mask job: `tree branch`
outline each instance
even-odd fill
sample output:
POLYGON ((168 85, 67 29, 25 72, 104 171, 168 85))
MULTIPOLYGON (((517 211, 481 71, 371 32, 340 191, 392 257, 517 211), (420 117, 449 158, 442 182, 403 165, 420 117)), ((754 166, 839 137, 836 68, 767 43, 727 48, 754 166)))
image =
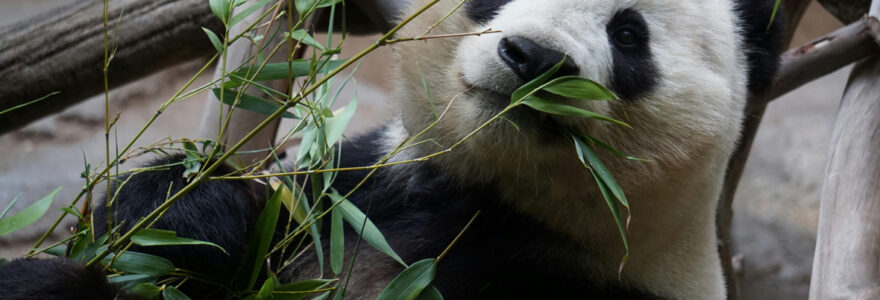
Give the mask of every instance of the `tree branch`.
MULTIPOLYGON (((756 133, 763 115, 765 105, 754 105, 751 100, 747 105, 742 136, 737 147, 729 160, 724 183, 719 199, 717 211, 717 232, 719 244, 718 248, 727 285, 727 299, 733 300, 738 299, 738 288, 736 275, 732 263, 732 242, 731 230, 733 214, 732 209, 733 199, 756 133)), ((782 13, 786 18, 786 22, 783 45, 789 45, 795 30, 809 3, 809 0, 783 0, 782 13)))
MULTIPOLYGON (((0 120, 0 134, 18 128, 47 115, 59 112, 65 108, 103 91, 103 7, 95 1, 80 0, 39 18, 37 22, 15 25, 0 32, 7 47, 0 52, 0 77, 4 81, 0 88, 0 110, 28 102, 56 91, 61 94, 4 115, 0 120)), ((115 34, 113 41, 117 49, 109 68, 110 86, 118 86, 160 70, 211 53, 212 46, 202 30, 203 26, 221 33, 222 25, 212 14, 207 2, 202 0, 177 0, 173 1, 153 0, 117 0, 110 3, 109 24, 115 34)))

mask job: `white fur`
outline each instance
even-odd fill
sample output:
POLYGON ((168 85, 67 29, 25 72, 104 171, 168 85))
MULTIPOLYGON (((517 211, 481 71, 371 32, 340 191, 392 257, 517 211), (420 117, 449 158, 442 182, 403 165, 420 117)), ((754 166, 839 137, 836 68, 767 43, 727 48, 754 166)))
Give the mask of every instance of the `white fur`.
MULTIPOLYGON (((505 36, 523 36, 568 55, 579 67, 582 75, 609 86, 612 69, 611 47, 604 27, 616 12, 632 7, 645 17, 651 36, 651 50, 661 78, 653 91, 632 103, 587 101, 569 103, 627 122, 634 127, 630 129, 598 121, 552 116, 557 123, 576 127, 630 155, 650 160, 646 162, 625 161, 599 151, 630 199, 633 220, 629 229, 630 259, 621 275, 624 282, 672 299, 722 299, 725 294, 715 235, 715 207, 727 160, 738 138, 746 92, 746 70, 731 2, 720 0, 689 1, 633 0, 514 0, 504 7, 490 23, 480 26, 467 19, 462 8, 430 34, 475 32, 490 28, 503 31, 499 34, 396 44, 395 51, 400 60, 395 97, 402 112, 401 129, 388 135, 389 145, 395 145, 403 139, 402 129, 411 134, 422 130, 433 121, 432 106, 418 77, 424 73, 436 109, 443 109, 458 95, 445 117, 426 135, 449 147, 498 112, 483 104, 493 93, 509 94, 523 83, 497 56, 497 43, 505 36)), ((590 253, 566 253, 575 262, 581 261, 584 269, 607 281, 614 281, 623 251, 617 228, 591 177, 577 160, 571 143, 546 143, 529 126, 540 126, 534 119, 514 119, 522 128, 521 132, 505 121, 494 123, 453 152, 436 158, 438 164, 467 183, 496 184, 510 204, 585 245, 590 253)), ((444 0, 398 34, 402 37, 418 36, 457 5, 459 0, 444 0)), ((403 156, 412 157, 444 150, 426 143, 403 156)), ((413 9, 422 7, 429 0, 416 0, 413 9)))

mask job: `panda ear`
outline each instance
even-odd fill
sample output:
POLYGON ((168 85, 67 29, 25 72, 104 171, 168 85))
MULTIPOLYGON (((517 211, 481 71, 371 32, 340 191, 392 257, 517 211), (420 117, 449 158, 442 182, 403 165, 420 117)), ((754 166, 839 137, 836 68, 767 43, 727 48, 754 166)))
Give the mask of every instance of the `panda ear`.
POLYGON ((736 0, 734 8, 739 17, 741 34, 743 39, 743 47, 747 57, 748 67, 748 88, 751 93, 761 93, 769 87, 778 69, 782 44, 782 37, 784 28, 784 16, 781 15, 781 11, 773 18, 773 10, 777 0, 736 0))

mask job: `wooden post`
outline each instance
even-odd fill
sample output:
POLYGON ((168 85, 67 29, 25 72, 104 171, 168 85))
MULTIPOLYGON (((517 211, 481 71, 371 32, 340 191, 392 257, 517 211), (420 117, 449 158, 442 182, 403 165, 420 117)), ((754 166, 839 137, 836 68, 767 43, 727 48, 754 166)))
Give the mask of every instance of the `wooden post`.
MULTIPOLYGON (((852 73, 841 103, 832 139, 822 196, 818 235, 811 280, 810 299, 880 299, 880 56, 876 55, 857 64, 852 73)), ((871 16, 880 16, 880 0, 874 0, 871 7, 871 16)))

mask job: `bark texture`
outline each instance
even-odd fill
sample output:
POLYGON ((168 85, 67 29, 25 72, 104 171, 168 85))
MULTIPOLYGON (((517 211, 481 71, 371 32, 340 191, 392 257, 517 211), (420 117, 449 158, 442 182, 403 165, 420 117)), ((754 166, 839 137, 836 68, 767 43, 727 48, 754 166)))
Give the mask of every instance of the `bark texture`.
MULTIPOLYGON (((0 32, 6 46, 0 54, 0 111, 22 104, 56 91, 61 93, 45 100, 6 114, 0 119, 0 134, 23 126, 44 116, 57 112, 103 91, 104 34, 103 23, 103 0, 80 0, 37 18, 31 22, 7 27, 0 32)), ((212 14, 206 0, 117 0, 110 2, 108 25, 112 30, 111 46, 117 48, 108 70, 111 87, 115 87, 163 69, 211 53, 206 49, 213 49, 201 26, 221 33, 222 24, 212 14)))

